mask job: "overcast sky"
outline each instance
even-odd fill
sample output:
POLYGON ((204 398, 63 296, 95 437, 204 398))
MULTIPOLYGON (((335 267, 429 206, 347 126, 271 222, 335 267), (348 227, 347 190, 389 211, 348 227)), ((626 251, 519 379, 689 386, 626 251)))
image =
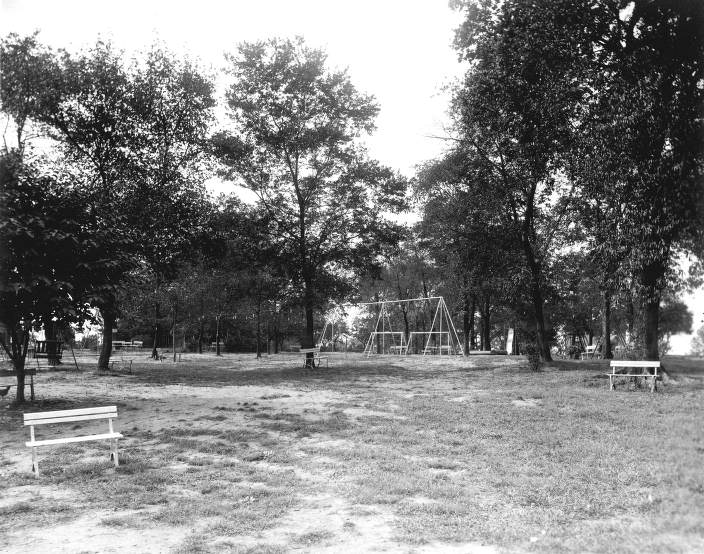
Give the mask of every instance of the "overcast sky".
POLYGON ((223 52, 234 51, 238 42, 277 37, 303 36, 310 45, 326 49, 330 66, 348 69, 353 82, 361 91, 374 95, 381 106, 376 132, 367 142, 371 156, 409 176, 417 164, 439 155, 444 142, 429 136, 444 134, 448 96, 442 88, 463 72, 452 46, 453 32, 460 20, 460 15, 449 8, 446 0, 207 0, 195 2, 180 0, 0 0, 2 7, 0 18, 3 34, 13 31, 25 34, 39 28, 41 40, 53 46, 75 49, 94 43, 98 35, 111 39, 118 46, 130 52, 149 46, 158 37, 172 49, 200 58, 204 64, 219 70, 224 64, 223 52))
MULTIPOLYGON (((0 30, 3 35, 11 31, 26 34, 40 29, 40 39, 49 45, 74 50, 94 43, 99 35, 131 53, 149 46, 156 38, 164 41, 172 50, 189 54, 216 70, 224 66, 223 52, 234 51, 239 42, 276 37, 304 36, 309 45, 326 49, 331 67, 346 67, 357 88, 376 97, 381 109, 376 132, 367 142, 372 157, 411 177, 416 165, 439 155, 444 147, 443 141, 430 137, 443 135, 447 120, 446 113, 449 97, 443 88, 464 72, 451 45, 454 31, 461 19, 460 14, 449 9, 447 0, 205 0, 195 2, 178 0, 0 0, 0 30)), ((684 297, 695 317, 694 329, 702 325, 704 314, 704 289, 684 297)), ((691 336, 673 336, 673 353, 688 353, 691 336)), ((226 191, 228 184, 215 187, 226 191)))

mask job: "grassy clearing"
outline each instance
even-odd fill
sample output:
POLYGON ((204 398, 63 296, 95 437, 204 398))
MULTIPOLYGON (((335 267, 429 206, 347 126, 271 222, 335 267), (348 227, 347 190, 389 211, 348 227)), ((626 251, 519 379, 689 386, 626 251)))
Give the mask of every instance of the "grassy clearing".
POLYGON ((488 545, 504 551, 567 552, 704 552, 704 480, 700 466, 704 448, 704 363, 685 359, 665 360, 672 379, 658 394, 635 390, 608 391, 604 362, 559 362, 536 374, 526 371, 524 361, 502 357, 464 359, 332 359, 330 369, 295 370, 293 357, 272 358, 259 365, 250 359, 205 359, 201 365, 134 364, 135 374, 118 377, 79 373, 53 376, 50 391, 37 387, 42 400, 32 409, 55 409, 117 403, 120 416, 122 466, 114 470, 108 461, 108 444, 89 443, 39 451, 42 476, 37 482, 30 476, 20 413, 6 409, 1 423, 3 454, 0 471, 7 495, 0 503, 0 530, 17 549, 50 528, 57 534, 88 517, 87 534, 147 532, 163 549, 178 552, 268 552, 382 549, 407 552, 417 548, 488 545), (185 524, 188 534, 174 533, 185 524))

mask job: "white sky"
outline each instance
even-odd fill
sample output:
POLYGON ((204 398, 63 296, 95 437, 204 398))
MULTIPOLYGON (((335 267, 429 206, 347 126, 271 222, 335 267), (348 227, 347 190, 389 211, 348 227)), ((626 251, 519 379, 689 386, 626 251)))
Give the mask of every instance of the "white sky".
POLYGON ((348 69, 352 80, 359 90, 376 96, 381 108, 377 123, 378 130, 367 142, 371 157, 411 177, 416 164, 437 156, 443 148, 443 141, 427 137, 443 134, 449 96, 442 92, 442 87, 463 72, 451 45, 454 30, 461 20, 460 14, 451 10, 446 0, 204 0, 195 3, 182 0, 1 0, 0 27, 2 34, 13 31, 25 34, 39 28, 41 40, 53 46, 75 49, 92 44, 99 34, 129 52, 147 47, 158 37, 172 49, 201 59, 205 65, 218 69, 224 66, 223 52, 234 52, 239 42, 276 37, 304 36, 309 45, 326 49, 330 66, 348 69))
MULTIPOLYGON (((16 32, 26 34, 40 29, 40 40, 52 46, 74 50, 94 43, 99 34, 130 53, 148 47, 156 38, 164 41, 172 50, 189 54, 216 70, 224 66, 223 52, 235 50, 238 42, 277 37, 303 36, 309 45, 326 49, 330 66, 348 68, 353 83, 363 92, 373 94, 381 106, 376 132, 367 142, 371 156, 409 176, 413 175, 415 165, 439 155, 444 147, 443 141, 429 137, 443 134, 449 97, 442 88, 463 73, 451 44, 454 30, 461 20, 460 14, 450 10, 446 0, 205 0, 195 2, 178 0, 0 0, 0 33, 16 32)), ((683 298, 694 313, 694 328, 701 326, 704 315, 704 289, 683 298)), ((689 334, 672 338, 672 353, 688 353, 691 339, 689 334)), ((219 191, 233 190, 231 185, 211 183, 219 191)))

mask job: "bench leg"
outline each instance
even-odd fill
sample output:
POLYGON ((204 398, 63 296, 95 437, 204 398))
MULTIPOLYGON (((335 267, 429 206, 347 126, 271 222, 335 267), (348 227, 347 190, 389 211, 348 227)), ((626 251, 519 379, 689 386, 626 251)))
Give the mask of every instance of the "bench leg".
POLYGON ((615 390, 614 381, 613 383, 613 378, 610 374, 609 379, 610 383, 609 386, 609 390, 611 391, 615 390))
POLYGON ((35 476, 35 478, 39 476, 38 462, 37 459, 36 447, 32 447, 32 470, 35 476))
POLYGON ((118 447, 117 449, 118 443, 118 439, 113 439, 113 443, 112 447, 111 458, 113 462, 115 467, 119 467, 118 451, 118 447))
POLYGON ((656 390, 656 381, 657 377, 655 376, 653 376, 652 380, 651 389, 651 393, 655 392, 656 390))

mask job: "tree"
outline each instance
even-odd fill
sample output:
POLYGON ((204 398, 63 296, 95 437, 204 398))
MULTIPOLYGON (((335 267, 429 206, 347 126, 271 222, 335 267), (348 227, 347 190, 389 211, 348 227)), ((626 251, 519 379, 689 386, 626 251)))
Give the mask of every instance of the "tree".
POLYGON ((146 55, 144 62, 133 69, 133 88, 131 100, 137 127, 133 156, 135 178, 131 180, 126 198, 132 226, 140 231, 139 254, 151 267, 156 278, 152 304, 154 308, 154 339, 152 356, 156 359, 160 312, 158 299, 160 287, 173 276, 179 262, 197 247, 194 241, 203 236, 209 209, 203 184, 206 171, 204 164, 205 143, 213 117, 213 84, 192 61, 178 59, 164 48, 154 45, 146 55))
POLYGON ((675 279, 676 259, 684 251, 702 258, 704 251, 704 185, 702 178, 704 120, 701 115, 704 98, 704 6, 697 1, 669 2, 628 2, 624 0, 602 0, 593 8, 595 24, 586 49, 590 69, 588 87, 593 93, 586 104, 576 179, 584 196, 593 197, 618 214, 616 234, 603 225, 606 250, 616 250, 625 244, 626 252, 624 259, 644 316, 644 356, 649 359, 658 359, 658 342, 663 290, 675 279))
POLYGON ((110 283, 95 281, 95 275, 110 274, 112 262, 104 257, 99 229, 93 228, 88 214, 85 209, 85 199, 79 188, 73 188, 58 175, 42 174, 31 164, 20 161, 17 155, 6 153, 0 156, 0 203, 4 217, 0 221, 0 238, 5 248, 2 261, 2 285, 0 289, 0 322, 8 332, 9 340, 2 340, 2 345, 12 361, 17 375, 17 402, 24 402, 24 369, 30 330, 42 327, 48 329, 50 325, 76 323, 90 318, 89 308, 95 294, 107 294, 97 287, 111 288, 110 283))
POLYGON ((563 153, 570 141, 576 101, 582 94, 575 84, 579 82, 581 66, 575 63, 574 49, 579 37, 573 18, 582 14, 573 10, 568 1, 524 3, 519 1, 494 3, 457 2, 467 12, 467 19, 457 32, 456 46, 462 56, 472 64, 463 85, 457 90, 453 104, 459 138, 464 150, 481 159, 486 168, 485 194, 501 199, 500 208, 517 230, 525 264, 531 278, 530 284, 535 332, 540 354, 545 361, 551 359, 544 309, 546 289, 546 270, 557 226, 563 221, 566 206, 571 198, 570 187, 559 179, 563 153), (564 197, 557 206, 554 200, 559 195, 564 197))
POLYGON ((474 344, 476 311, 481 313, 481 349, 491 350, 491 318, 492 306, 517 304, 521 269, 519 261, 523 253, 518 249, 519 233, 512 220, 502 209, 500 197, 487 193, 486 182, 493 177, 481 157, 458 148, 451 151, 442 159, 423 168, 416 181, 416 194, 423 200, 420 232, 426 243, 426 248, 444 274, 447 281, 456 283, 454 288, 461 291, 464 329, 464 349, 466 356, 474 344))
MULTIPOLYGON (((227 99, 235 129, 233 134, 221 133, 213 140, 214 150, 225 167, 224 174, 257 194, 259 204, 268 213, 270 240, 280 250, 289 277, 298 289, 306 320, 302 347, 313 347, 314 309, 330 298, 340 298, 350 293, 352 272, 373 262, 378 244, 395 240, 394 226, 384 218, 383 212, 403 208, 405 181, 390 170, 367 158, 354 139, 373 130, 373 120, 378 110, 372 98, 358 92, 343 71, 327 71, 324 52, 306 47, 301 39, 241 44, 238 57, 229 56, 235 81, 228 91, 227 99)), ((313 366, 311 355, 306 364, 313 366)))
POLYGON ((704 326, 701 326, 696 333, 693 339, 692 338, 692 343, 690 355, 704 357, 704 326))
MULTIPOLYGON (((0 163, 0 324, 5 327, 9 339, 3 342, 17 373, 17 401, 24 402, 24 366, 30 330, 44 326, 47 333, 57 324, 64 324, 88 317, 87 307, 98 299, 114 293, 113 275, 124 267, 125 260, 119 256, 107 260, 101 247, 105 228, 98 227, 86 207, 90 200, 80 176, 73 174, 65 167, 34 155, 26 144, 27 132, 38 113, 52 105, 53 86, 56 81, 53 54, 38 43, 36 34, 25 38, 10 34, 0 45, 2 80, 0 90, 3 110, 14 124, 15 146, 9 145, 5 134, 0 163)), ((113 243, 122 245, 122 238, 118 236, 113 243)))
POLYGON ((104 322, 103 343, 98 365, 103 369, 107 369, 111 351, 112 331, 118 313, 115 288, 129 269, 129 264, 124 263, 132 253, 131 246, 137 242, 133 234, 134 230, 126 221, 123 201, 126 184, 129 180, 130 158, 129 153, 134 145, 134 118, 130 101, 131 95, 130 80, 119 53, 108 43, 98 42, 92 49, 75 57, 62 51, 39 68, 45 81, 51 85, 40 102, 33 105, 30 118, 45 126, 50 136, 57 141, 63 151, 66 162, 83 175, 84 196, 92 227, 103 242, 101 247, 114 263, 106 265, 111 271, 99 281, 111 283, 109 287, 97 286, 92 297, 92 304, 98 308, 104 322))

